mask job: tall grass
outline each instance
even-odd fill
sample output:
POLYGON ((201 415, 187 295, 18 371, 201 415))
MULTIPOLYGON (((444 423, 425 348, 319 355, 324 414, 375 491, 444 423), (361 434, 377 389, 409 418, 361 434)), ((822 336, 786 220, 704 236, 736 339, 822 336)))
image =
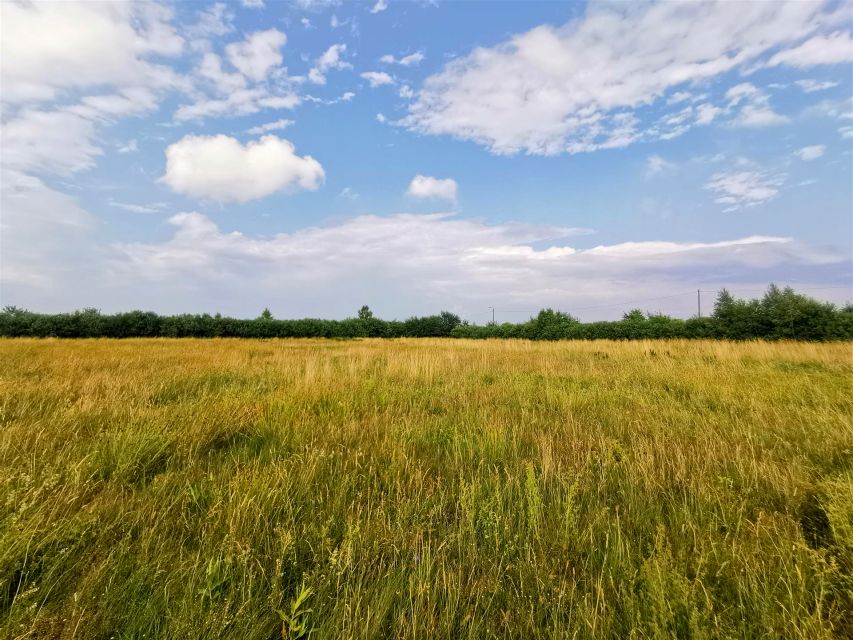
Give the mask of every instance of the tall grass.
POLYGON ((296 638, 362 639, 371 638, 838 638, 853 635, 853 361, 849 345, 678 341, 542 343, 427 339, 383 341, 73 340, 0 340, 0 635, 10 638, 296 638))

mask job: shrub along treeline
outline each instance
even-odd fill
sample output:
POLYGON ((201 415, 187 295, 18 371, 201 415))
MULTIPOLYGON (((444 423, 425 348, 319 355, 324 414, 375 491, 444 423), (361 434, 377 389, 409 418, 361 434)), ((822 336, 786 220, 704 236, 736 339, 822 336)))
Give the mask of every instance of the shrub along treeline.
POLYGON ((719 292, 712 316, 679 319, 660 314, 648 314, 636 309, 624 315, 621 320, 583 323, 566 313, 547 309, 525 322, 479 325, 468 324, 452 313, 388 321, 375 318, 367 306, 362 307, 356 317, 343 320, 304 319, 278 321, 266 309, 257 319, 236 319, 216 314, 161 316, 151 312, 136 311, 107 315, 93 309, 61 314, 41 314, 7 306, 0 314, 0 337, 54 337, 73 338, 96 337, 120 338, 135 337, 233 337, 256 338, 317 337, 329 338, 396 337, 518 338, 534 340, 688 338, 746 339, 853 340, 853 304, 840 308, 797 293, 790 288, 781 289, 772 284, 762 298, 749 300, 736 299, 726 290, 719 292))

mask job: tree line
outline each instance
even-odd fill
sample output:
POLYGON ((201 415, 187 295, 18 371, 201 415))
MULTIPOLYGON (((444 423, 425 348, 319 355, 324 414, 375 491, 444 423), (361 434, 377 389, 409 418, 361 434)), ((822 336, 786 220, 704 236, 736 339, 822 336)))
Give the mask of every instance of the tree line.
POLYGON ((362 307, 355 317, 339 320, 311 319, 275 319, 267 308, 256 319, 242 319, 206 314, 186 314, 167 316, 141 311, 102 315, 97 309, 84 309, 71 313, 49 314, 37 313, 14 307, 5 307, 0 313, 0 337, 116 338, 145 337, 226 337, 259 338, 318 337, 326 338, 399 337, 512 338, 533 340, 691 338, 722 339, 788 339, 814 341, 853 340, 853 304, 838 307, 798 293, 792 289, 770 285, 763 297, 755 299, 737 299, 724 289, 717 295, 712 316, 681 319, 634 309, 615 321, 582 322, 566 312, 545 309, 525 322, 509 323, 470 324, 451 312, 398 320, 383 320, 375 317, 367 306, 362 307))

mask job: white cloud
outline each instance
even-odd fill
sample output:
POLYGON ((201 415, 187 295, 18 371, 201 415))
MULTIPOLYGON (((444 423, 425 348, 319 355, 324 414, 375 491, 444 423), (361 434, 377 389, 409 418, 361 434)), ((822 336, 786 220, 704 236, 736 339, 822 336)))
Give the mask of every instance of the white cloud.
POLYGON ((291 109, 300 103, 300 98, 292 89, 293 82, 286 76, 281 49, 286 42, 286 35, 276 29, 251 33, 244 40, 228 43, 225 48, 225 56, 232 70, 223 70, 223 59, 211 51, 204 52, 197 70, 198 77, 212 87, 214 95, 206 95, 195 87, 193 103, 181 105, 176 111, 174 116, 177 121, 196 120, 211 117, 246 115, 266 109, 291 109))
POLYGON ((769 106, 753 105, 746 105, 732 122, 732 124, 745 127, 760 127, 773 126, 788 123, 790 119, 772 110, 769 106))
POLYGON ((722 109, 708 103, 704 103, 696 106, 696 125, 705 125, 709 124, 721 113, 722 109))
POLYGON ((649 178, 666 173, 670 172, 675 170, 676 166, 675 164, 666 160, 657 154, 652 154, 647 158, 646 167, 646 177, 649 178))
POLYGON ((357 35, 359 30, 358 26, 358 22, 356 18, 352 17, 342 20, 337 17, 337 15, 333 14, 330 19, 330 25, 332 29, 342 28, 349 25, 351 34, 357 35))
POLYGON ((390 75, 384 72, 379 72, 371 71, 362 73, 361 77, 368 81, 371 88, 378 87, 384 85, 393 84, 394 80, 390 75))
POLYGON ((246 85, 246 79, 241 73, 235 72, 228 72, 223 70, 221 58, 216 54, 208 51, 204 55, 198 68, 198 72, 200 76, 210 81, 218 92, 226 95, 238 90, 243 89, 246 85))
POLYGON ((684 91, 680 91, 672 94, 666 101, 667 104, 677 104, 688 100, 692 97, 691 93, 684 91))
POLYGON ((324 179, 324 171, 319 162, 309 156, 297 156, 293 144, 270 134, 243 146, 237 139, 223 135, 209 136, 188 135, 166 148, 166 171, 161 180, 176 192, 193 197, 223 202, 244 202, 265 197, 280 190, 317 189, 324 179))
POLYGON ((113 200, 109 201, 110 206, 134 213, 145 214, 149 214, 162 212, 167 206, 165 203, 155 203, 146 205, 142 205, 133 203, 126 203, 113 200))
POLYGON ((131 139, 126 143, 118 146, 117 151, 122 154, 131 153, 135 153, 138 149, 138 144, 136 139, 131 139))
POLYGON ((275 121, 255 126, 247 130, 247 133, 254 135, 264 134, 270 131, 282 130, 294 124, 294 121, 289 119, 280 119, 275 121))
POLYGON ((768 62, 768 66, 776 66, 782 64, 799 68, 809 68, 820 65, 844 63, 853 61, 853 37, 847 32, 838 31, 828 35, 823 35, 812 37, 797 47, 781 51, 772 57, 768 62))
POLYGON ((411 99, 414 95, 414 91, 408 85, 404 85, 400 88, 399 93, 400 97, 406 99, 411 99))
MULTIPOLYGON (((561 27, 539 26, 493 47, 480 47, 446 65, 442 71, 427 78, 403 123, 415 131, 475 141, 500 154, 527 153, 544 155, 624 146, 638 140, 678 134, 691 126, 688 121, 673 131, 658 128, 645 131, 635 113, 650 105, 662 104, 666 95, 691 83, 707 82, 748 64, 754 65, 773 51, 784 50, 842 19, 819 3, 748 3, 709 0, 693 2, 630 3, 590 2, 583 16, 561 27)), ((750 107, 740 120, 743 125, 771 124, 772 111, 750 107)))
POLYGON ((404 66, 413 66, 418 64, 425 59, 425 55, 421 52, 415 52, 415 53, 404 56, 400 58, 396 58, 391 54, 384 55, 380 58, 380 62, 387 64, 398 64, 404 66))
POLYGON ((429 176, 417 175, 412 179, 407 191, 407 194, 413 197, 422 198, 431 198, 455 201, 457 197, 457 185, 456 181, 450 178, 444 179, 440 179, 429 176))
POLYGON ((385 115, 380 112, 381 113, 377 113, 375 117, 378 122, 383 124, 387 122, 387 119, 385 115))
POLYGON ((3 261, 0 271, 4 300, 12 300, 17 287, 20 294, 44 295, 44 288, 55 282, 63 282, 66 289, 78 295, 85 296, 74 284, 78 275, 76 267, 90 264, 101 259, 99 250, 91 245, 90 236, 97 223, 95 217, 80 207, 73 198, 49 187, 40 179, 5 167, 0 172, 0 252, 3 261))
POLYGON ((68 0, 63 2, 4 2, 2 7, 3 39, 0 67, 3 80, 2 101, 9 103, 30 102, 52 100, 65 90, 82 89, 107 85, 126 86, 157 86, 174 81, 174 74, 164 67, 147 60, 149 56, 175 56, 181 52, 184 42, 171 25, 172 11, 158 4, 78 2, 68 0))
POLYGON ((198 12, 198 21, 193 25, 187 28, 187 34, 190 40, 190 46, 197 50, 206 50, 210 45, 209 40, 230 33, 234 31, 234 14, 225 3, 217 2, 203 10, 198 12))
POLYGON ((386 0, 378 0, 371 9, 370 12, 371 14, 375 14, 386 10, 388 6, 386 0))
POLYGON ((750 83, 741 83, 730 88, 726 93, 729 110, 740 106, 739 114, 731 121, 732 125, 747 127, 762 127, 787 123, 790 119, 773 111, 769 99, 769 95, 764 91, 759 89, 750 83))
POLYGON ((95 143, 95 125, 93 121, 77 114, 61 111, 25 110, 17 117, 5 123, 0 130, 0 146, 3 152, 2 157, 3 166, 25 172, 46 172, 67 175, 91 168, 102 151, 95 143))
POLYGON ((91 120, 104 121, 125 116, 136 115, 156 109, 158 102, 158 98, 152 91, 144 87, 122 88, 119 93, 94 95, 82 97, 78 104, 61 107, 61 111, 72 113, 91 120))
POLYGON ((255 81, 263 81, 274 67, 281 65, 283 58, 280 50, 286 42, 286 35, 276 29, 271 29, 264 31, 259 31, 251 34, 242 42, 229 43, 224 50, 231 64, 245 76, 255 81))
POLYGON ((293 3, 298 7, 304 10, 311 11, 318 11, 330 7, 340 5, 340 0, 293 0, 293 3))
POLYGON ((318 58, 314 67, 309 71, 308 78, 312 83, 322 85, 326 83, 325 73, 331 69, 345 69, 352 68, 351 64, 342 60, 341 57, 346 51, 346 44, 336 44, 331 46, 318 58))
POLYGON ((798 158, 804 161, 811 161, 819 158, 823 156, 826 150, 826 145, 812 145, 803 147, 796 151, 795 154, 798 158))
POLYGON ((241 0, 242 7, 258 9, 264 8, 265 4, 264 0, 241 0))
POLYGON ((729 108, 734 107, 745 101, 751 101, 754 97, 763 93, 751 83, 741 83, 728 89, 725 96, 728 101, 729 108))
POLYGON ((842 139, 853 139, 853 126, 847 126, 837 129, 841 135, 842 139))
POLYGON ((397 60, 398 64, 405 66, 410 66, 417 65, 425 59, 425 55, 421 52, 415 52, 415 53, 405 56, 397 60))
POLYGON ((796 85, 801 88, 804 92, 809 93, 826 90, 839 85, 839 82, 829 81, 820 81, 812 79, 803 79, 795 82, 796 85))
POLYGON ((199 119, 210 116, 241 115, 253 114, 265 109, 293 109, 301 102, 301 98, 295 93, 287 93, 279 95, 272 94, 265 88, 255 88, 233 91, 228 97, 219 99, 202 99, 192 104, 181 106, 175 113, 175 119, 179 121, 199 119))
POLYGON ((784 180, 784 176, 776 175, 758 171, 733 171, 714 174, 704 187, 718 194, 715 203, 726 205, 725 212, 733 211, 742 208, 763 204, 775 198, 784 180))
POLYGON ((341 56, 346 50, 346 44, 336 44, 331 46, 318 58, 317 63, 318 68, 322 71, 330 69, 336 69, 351 68, 352 65, 341 60, 341 56))
MULTIPOLYGON (((564 238, 584 233, 582 229, 512 223, 494 224, 442 214, 424 215, 401 214, 385 217, 363 215, 329 226, 308 228, 264 238, 220 230, 210 219, 199 213, 182 213, 169 220, 177 231, 169 241, 155 244, 134 243, 119 246, 112 268, 124 283, 133 282, 134 296, 148 289, 159 292, 159 300, 170 300, 169 289, 181 286, 177 304, 186 305, 187 291, 197 292, 194 308, 209 310, 203 297, 206 291, 216 291, 216 300, 229 299, 239 315, 268 303, 270 297, 287 300, 290 315, 342 315, 377 299, 394 306, 390 314, 424 313, 446 308, 468 312, 484 311, 489 304, 507 304, 509 308, 534 310, 555 304, 568 311, 581 306, 660 296, 661 292, 689 291, 698 277, 703 282, 747 274, 764 285, 771 277, 767 270, 802 265, 815 266, 845 263, 845 255, 815 250, 783 237, 752 236, 716 242, 632 242, 581 249, 570 245, 564 238)), ((695 295, 685 294, 685 316, 695 309, 695 295)), ((604 314, 597 310, 590 315, 600 318, 604 314)))

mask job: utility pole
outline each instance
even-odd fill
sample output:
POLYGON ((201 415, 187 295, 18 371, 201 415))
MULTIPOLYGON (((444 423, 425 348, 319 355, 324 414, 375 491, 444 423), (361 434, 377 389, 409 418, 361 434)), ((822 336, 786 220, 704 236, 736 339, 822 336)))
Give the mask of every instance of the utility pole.
POLYGON ((701 293, 699 289, 697 289, 697 301, 698 317, 702 318, 701 309, 701 293))
POLYGON ((495 324, 495 309, 492 305, 488 308, 491 309, 492 315, 492 324, 495 324))

